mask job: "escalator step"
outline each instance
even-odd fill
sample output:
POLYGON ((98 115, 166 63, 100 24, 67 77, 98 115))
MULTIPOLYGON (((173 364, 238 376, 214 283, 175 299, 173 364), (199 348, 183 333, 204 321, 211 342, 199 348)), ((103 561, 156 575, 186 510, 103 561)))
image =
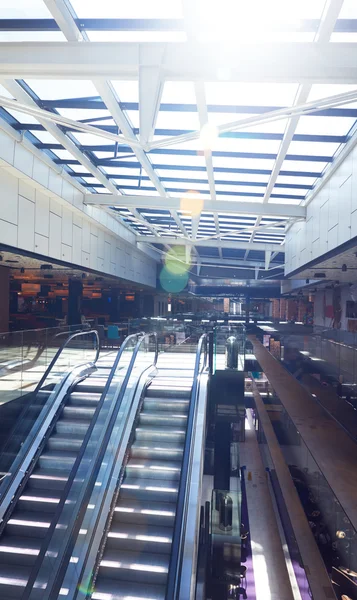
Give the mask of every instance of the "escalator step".
POLYGON ((43 513, 36 513, 28 511, 23 511, 15 510, 8 522, 5 529, 7 535, 12 535, 22 537, 29 537, 44 538, 50 525, 50 516, 43 513))
POLYGON ((114 510, 113 521, 118 522, 130 523, 159 526, 172 527, 174 523, 176 504, 167 502, 150 502, 142 500, 128 500, 119 498, 119 501, 114 510))
POLYGON ((26 487, 23 493, 20 497, 16 506, 19 511, 26 511, 50 513, 54 513, 60 500, 60 493, 52 490, 36 490, 26 487))
POLYGON ((85 421, 71 420, 67 418, 65 419, 59 419, 56 424, 56 432, 61 435, 71 436, 74 435, 77 437, 83 436, 84 437, 87 431, 90 423, 85 421))
POLYGON ((0 541, 0 564, 28 566, 33 566, 41 548, 42 539, 31 537, 24 537, 3 535, 0 541))
POLYGON ((172 399, 170 398, 179 399, 190 399, 191 393, 191 385, 184 385, 180 387, 168 388, 166 382, 161 385, 152 385, 147 389, 146 393, 146 397, 150 398, 152 397, 163 398, 172 399))
POLYGON ((165 429, 146 425, 135 428, 135 436, 136 440, 147 440, 163 442, 175 442, 177 441, 184 442, 185 438, 185 430, 179 426, 165 429))
POLYGON ((187 413, 189 405, 189 400, 181 399, 169 399, 153 397, 149 397, 144 399, 143 410, 145 412, 154 412, 165 411, 179 413, 187 413))
POLYGON ((85 407, 69 406, 65 406, 62 413, 62 418, 68 418, 74 420, 85 420, 89 422, 92 418, 95 412, 95 407, 85 407))
POLYGON ((38 489, 42 490, 45 489, 55 491, 62 491, 66 484, 68 478, 65 474, 61 473, 57 470, 40 468, 36 468, 31 475, 28 482, 29 489, 38 489))
POLYGON ((124 581, 121 582, 119 588, 117 580, 110 579, 106 577, 104 578, 99 576, 96 582, 95 590, 91 597, 92 600, 103 600, 103 598, 107 598, 111 600, 127 600, 130 598, 137 600, 165 600, 165 585, 150 585, 146 583, 132 582, 128 583, 124 581))
POLYGON ((130 477, 125 477, 120 489, 120 499, 134 499, 138 500, 142 499, 146 501, 169 502, 176 502, 178 490, 178 481, 167 477, 164 479, 149 479, 130 477))
POLYGON ((140 425, 146 425, 156 427, 162 426, 175 428, 186 427, 187 419, 187 415, 177 414, 171 412, 166 414, 162 412, 161 413, 155 412, 149 412, 147 413, 141 413, 139 419, 140 425))
POLYGON ((183 451, 183 447, 177 447, 177 444, 173 443, 169 444, 169 443, 154 442, 154 443, 139 441, 141 442, 134 442, 130 450, 131 457, 136 458, 150 459, 169 460, 175 460, 179 461, 182 459, 183 451))
POLYGON ((3 600, 6 595, 10 599, 20 599, 22 596, 24 588, 29 578, 31 570, 31 567, 8 565, 4 565, 0 564, 0 598, 3 600))
POLYGON ((134 477, 141 477, 147 479, 163 479, 168 478, 179 480, 181 468, 181 462, 172 460, 162 461, 164 460, 150 460, 130 458, 126 466, 126 475, 134 477))
POLYGON ((172 539, 172 528, 139 524, 119 523, 112 526, 107 539, 106 548, 114 550, 129 550, 137 552, 135 553, 144 552, 167 554, 170 552, 172 539))
POLYGON ((76 437, 72 436, 63 436, 58 433, 51 435, 48 441, 46 446, 48 450, 52 450, 62 452, 62 451, 69 452, 79 452, 82 445, 84 436, 80 438, 76 432, 76 437))
POLYGON ((67 451, 68 452, 60 451, 49 450, 42 453, 39 458, 38 463, 39 467, 47 469, 50 468, 59 471, 69 471, 73 466, 75 462, 77 456, 77 452, 73 452, 67 451))
POLYGON ((128 550, 119 551, 105 550, 100 564, 99 573, 104 574, 111 578, 120 580, 165 585, 167 576, 170 558, 168 554, 148 553, 139 553, 128 550))
POLYGON ((71 393, 68 399, 67 406, 90 407, 95 407, 98 403, 101 397, 101 393, 96 393, 80 392, 76 391, 71 393))

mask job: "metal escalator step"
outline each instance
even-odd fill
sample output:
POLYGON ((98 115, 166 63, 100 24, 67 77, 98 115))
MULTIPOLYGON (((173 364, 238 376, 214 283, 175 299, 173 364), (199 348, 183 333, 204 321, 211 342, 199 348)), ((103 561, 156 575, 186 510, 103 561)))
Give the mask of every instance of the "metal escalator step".
POLYGON ((58 434, 70 436, 74 435, 79 437, 80 436, 84 437, 87 431, 89 426, 89 422, 77 420, 71 420, 68 418, 64 419, 60 419, 57 421, 55 429, 58 434))
POLYGON ((172 460, 162 461, 164 460, 151 460, 130 458, 126 466, 126 475, 148 479, 164 479, 168 477, 179 481, 181 469, 181 462, 172 460))
POLYGON ((33 566, 41 548, 42 539, 26 537, 12 536, 6 534, 1 537, 0 544, 0 564, 28 566, 33 566))
POLYGON ((179 427, 167 428, 165 429, 147 425, 137 427, 135 431, 135 440, 147 440, 163 442, 165 441, 169 442, 184 442, 186 433, 184 429, 179 427))
POLYGON ((31 570, 30 566, 24 566, 6 565, 0 564, 0 598, 3 600, 5 596, 12 599, 20 599, 23 594, 24 588, 29 578, 31 570))
POLYGON ((153 397, 149 397, 144 399, 143 410, 145 412, 158 412, 162 411, 164 412, 187 413, 189 405, 189 400, 185 399, 169 399, 153 397))
POLYGON ((15 510, 8 522, 5 528, 6 535, 12 535, 22 537, 27 537, 44 538, 50 525, 50 515, 43 513, 36 513, 29 511, 23 511, 15 510))
POLYGON ((101 393, 92 393, 75 391, 71 393, 66 404, 70 406, 89 407, 95 407, 98 403, 101 397, 101 393))
POLYGON ((141 524, 147 524, 157 526, 173 527, 174 522, 176 504, 167 502, 156 502, 141 500, 134 500, 120 499, 120 496, 118 503, 114 510, 113 519, 114 522, 119 522, 141 524))
POLYGON ((148 479, 132 477, 125 477, 120 489, 120 499, 133 500, 139 500, 163 502, 176 502, 178 491, 178 481, 169 477, 162 479, 148 479))
POLYGON ((106 544, 107 550, 130 550, 137 553, 144 552, 168 554, 170 552, 172 539, 172 527, 154 526, 146 524, 117 523, 119 524, 112 524, 106 544))
POLYGON ((48 450, 71 452, 79 452, 79 451, 83 443, 84 434, 82 437, 78 436, 78 433, 76 432, 75 436, 63 436, 57 433, 53 434, 48 440, 46 446, 48 450))
POLYGON ((172 412, 166 414, 164 413, 150 412, 148 413, 140 413, 139 421, 140 425, 150 425, 155 427, 166 426, 175 428, 186 427, 187 419, 186 415, 172 413, 172 412))
POLYGON ((182 459, 183 451, 183 446, 177 447, 177 443, 168 443, 154 442, 154 443, 139 441, 141 442, 134 442, 131 448, 130 454, 134 458, 169 460, 176 460, 178 461, 182 459))
POLYGON ((127 600, 131 598, 137 600, 165 600, 165 585, 152 585, 145 583, 121 581, 120 586, 118 586, 117 580, 111 579, 106 577, 102 577, 99 575, 96 581, 95 590, 90 598, 93 600, 102 600, 107 598, 111 600, 127 600))
POLYGON ((36 468, 32 473, 28 481, 27 485, 28 489, 41 490, 45 489, 53 491, 62 491, 64 488, 68 479, 67 475, 58 471, 59 470, 40 468, 36 468))
POLYGON ((176 386, 171 389, 166 387, 166 384, 161 385, 152 385, 147 388, 146 393, 146 397, 174 398, 179 399, 189 399, 191 394, 191 385, 187 386, 182 386, 180 387, 176 386))
POLYGON ((95 412, 95 407, 85 407, 69 406, 65 406, 62 413, 62 418, 68 418, 71 420, 86 420, 89 422, 92 418, 95 412))
POLYGON ((99 571, 100 575, 107 574, 110 578, 127 581, 137 581, 150 584, 159 584, 164 585, 166 581, 170 558, 168 554, 148 553, 139 553, 127 550, 119 551, 105 550, 100 564, 99 571))
POLYGON ((29 511, 49 513, 54 513, 60 500, 60 493, 53 490, 36 490, 29 488, 27 485, 23 493, 20 497, 17 503, 16 508, 21 511, 29 511))
POLYGON ((53 469, 59 471, 69 471, 73 466, 77 456, 77 452, 61 451, 48 450, 43 452, 40 456, 38 460, 38 465, 40 468, 53 469))

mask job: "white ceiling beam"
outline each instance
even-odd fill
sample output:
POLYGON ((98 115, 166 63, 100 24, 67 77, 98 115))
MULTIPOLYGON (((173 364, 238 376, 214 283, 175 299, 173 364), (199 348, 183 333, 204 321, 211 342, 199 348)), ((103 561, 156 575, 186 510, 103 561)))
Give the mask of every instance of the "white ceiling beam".
MULTIPOLYGON (((272 193, 281 169, 298 126, 300 116, 294 116, 288 122, 278 153, 263 199, 263 203, 268 203, 272 193)), ((333 31, 344 0, 328 0, 325 5, 324 12, 317 32, 316 33, 314 42, 318 45, 328 42, 333 31)), ((300 85, 294 103, 295 107, 303 105, 308 101, 312 85, 309 82, 308 84, 300 85)), ((258 216, 255 229, 252 233, 251 241, 254 239, 255 233, 260 225, 261 217, 258 216)))
MULTIPOLYGON (((39 119, 39 121, 51 135, 83 165, 95 177, 104 185, 107 190, 113 194, 115 198, 123 197, 109 179, 80 151, 74 142, 58 128, 55 124, 39 119)), ((1 80, 1 84, 17 99, 21 102, 30 106, 37 106, 33 99, 27 93, 17 82, 8 80, 1 80)), ((134 207, 131 210, 136 219, 146 226, 156 236, 159 230, 147 222, 134 207)), ((118 218, 122 221, 122 217, 118 214, 118 218)))
POLYGON ((155 129, 157 117, 159 111, 163 87, 163 81, 161 75, 161 70, 159 66, 146 66, 140 67, 139 74, 139 121, 140 141, 145 148, 152 140, 155 129))
MULTIPOLYGON (((256 265, 261 269, 265 269, 265 262, 251 260, 247 261, 234 259, 229 259, 225 258, 223 262, 220 258, 216 258, 202 257, 200 261, 201 266, 217 266, 221 265, 223 267, 233 267, 231 268, 240 267, 246 269, 254 269, 256 265)), ((285 263, 281 262, 273 265, 267 270, 272 270, 283 267, 285 263)), ((194 259, 192 259, 192 263, 196 263, 194 259)))
MULTIPOLYGON (((217 248, 217 244, 216 240, 198 240, 186 239, 173 236, 156 237, 152 236, 137 236, 137 242, 144 242, 152 244, 161 244, 165 243, 171 245, 188 245, 198 247, 212 247, 217 248)), ((284 252, 284 244, 252 242, 254 243, 222 240, 222 248, 249 249, 251 250, 272 251, 284 252)))
POLYGON ((58 42, 3 42, 0 46, 0 77, 13 78, 36 78, 40 77, 74 79, 82 78, 119 79, 138 78, 140 66, 159 66, 158 55, 167 45, 162 67, 162 76, 172 80, 211 81, 219 81, 223 67, 228 81, 244 81, 307 83, 357 83, 357 49, 355 43, 321 43, 318 51, 314 42, 297 43, 299 42, 249 44, 191 43, 172 43, 168 44, 111 42, 69 42, 65 44, 58 42))
POLYGON ((81 32, 78 28, 64 0, 44 0, 45 4, 65 36, 68 42, 76 42, 83 41, 83 37, 81 32))
MULTIPOLYGON (((39 120, 39 121, 56 140, 67 150, 95 177, 104 185, 106 189, 114 195, 114 197, 118 197, 119 193, 115 186, 107 178, 78 148, 55 124, 39 120)), ((27 104, 36 108, 37 104, 17 82, 9 80, 1 80, 1 83, 13 97, 23 104, 27 104)))
POLYGON ((265 254, 265 263, 264 267, 266 271, 267 270, 269 269, 272 253, 271 251, 266 251, 265 254))
MULTIPOLYGON (((195 82, 195 92, 199 121, 201 130, 208 122, 208 115, 204 84, 203 82, 195 82)), ((205 149, 204 152, 207 175, 210 193, 212 201, 216 201, 216 193, 212 155, 212 151, 209 149, 205 149)), ((214 216, 217 238, 219 256, 222 258, 222 249, 220 245, 220 228, 218 215, 215 212, 214 216)))
MULTIPOLYGON (((98 91, 121 131, 125 131, 128 138, 121 136, 120 137, 133 148, 138 148, 135 153, 137 158, 148 174, 151 180, 160 193, 166 194, 164 189, 151 166, 150 162, 140 147, 140 144, 133 132, 131 127, 126 117, 119 107, 111 84, 107 82, 94 82, 98 91)), ((85 42, 84 38, 67 7, 64 0, 45 0, 46 4, 68 41, 85 42)), ((136 207, 132 207, 132 212, 136 220, 144 224, 152 233, 156 234, 158 229, 141 216, 136 207)), ((187 233, 177 213, 173 211, 172 216, 183 234, 187 236, 187 233)), ((153 90, 147 90, 149 82, 144 71, 143 80, 145 93, 153 90)), ((144 100, 141 90, 140 101, 144 100)), ((152 69, 158 69, 148 67, 153 77, 152 69)), ((159 95, 156 101, 160 102, 161 95, 159 95)), ((154 116, 152 116, 153 122, 155 123, 154 116)), ((145 70, 147 67, 141 67, 145 70)))
MULTIPOLYGON (((163 197, 167 198, 167 193, 160 180, 156 174, 148 158, 145 153, 141 148, 137 148, 135 144, 137 139, 124 113, 119 106, 114 90, 110 82, 99 80, 95 80, 94 83, 98 92, 118 126, 129 141, 128 143, 133 146, 132 147, 133 152, 157 190, 163 197)), ((188 235, 177 213, 172 213, 173 218, 183 234, 188 235)))
MULTIPOLYGON (((213 200, 209 198, 204 200, 204 211, 209 212, 247 214, 254 216, 259 215, 281 217, 291 217, 304 219, 306 216, 306 207, 300 206, 269 203, 264 204, 256 202, 243 202, 235 200, 213 200)), ((181 203, 181 199, 177 197, 124 195, 118 198, 108 194, 93 194, 89 193, 85 195, 85 204, 113 206, 123 206, 131 209, 132 206, 140 208, 171 210, 180 210, 181 203)), ((196 198, 202 202, 202 196, 196 198)), ((194 207, 194 196, 192 201, 194 207)))

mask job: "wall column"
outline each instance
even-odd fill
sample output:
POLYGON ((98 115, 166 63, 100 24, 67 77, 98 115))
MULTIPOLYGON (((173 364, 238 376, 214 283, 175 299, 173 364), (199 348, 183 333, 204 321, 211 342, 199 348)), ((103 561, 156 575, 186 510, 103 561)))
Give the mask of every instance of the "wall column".
POLYGON ((9 314, 10 292, 10 269, 4 267, 0 267, 0 333, 9 331, 9 314))
POLYGON ((82 302, 83 288, 82 281, 74 279, 70 279, 69 282, 68 310, 68 325, 76 325, 81 324, 82 306, 82 302))

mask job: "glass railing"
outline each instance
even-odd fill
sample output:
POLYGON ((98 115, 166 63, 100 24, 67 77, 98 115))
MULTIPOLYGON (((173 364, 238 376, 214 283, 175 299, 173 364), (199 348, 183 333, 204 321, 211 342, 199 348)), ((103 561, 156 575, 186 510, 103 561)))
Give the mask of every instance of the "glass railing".
POLYGON ((57 598, 61 589, 70 589, 63 581, 68 567, 69 587, 74 584, 73 596, 68 592, 70 597, 74 597, 77 583, 81 576, 81 570, 86 561, 86 553, 92 542, 91 538, 95 530, 94 523, 101 516, 107 517, 108 512, 102 513, 101 503, 106 497, 110 483, 115 483, 112 470, 119 465, 118 453, 122 447, 120 437, 128 434, 127 419, 130 414, 138 382, 143 372, 156 365, 158 351, 156 333, 143 335, 135 334, 128 337, 123 344, 118 354, 77 458, 70 473, 55 514, 47 533, 46 540, 41 549, 21 600, 34 600, 38 598, 38 587, 42 588, 43 600, 57 598), (71 556, 75 556, 77 560, 71 560, 71 556))
POLYGON ((61 385, 65 379, 65 375, 70 373, 74 367, 85 366, 89 369, 94 368, 99 354, 99 338, 95 330, 72 333, 64 342, 62 336, 62 345, 56 352, 47 368, 42 374, 33 392, 21 397, 21 403, 13 401, 1 407, 2 415, 0 426, 1 437, 0 454, 0 471, 1 475, 0 492, 0 503, 1 503, 18 469, 34 441, 52 407, 61 385))
POLYGON ((77 331, 88 330, 88 326, 83 325, 68 326, 20 331, 0 334, 0 405, 18 398, 34 391, 58 350, 69 335, 77 331))
MULTIPOLYGON (((348 597, 356 597, 357 587, 357 533, 351 522, 324 476, 322 471, 283 407, 279 425, 280 431, 274 427, 276 435, 280 441, 280 447, 288 467, 312 531, 328 572, 335 586, 335 591, 348 597)), ((293 533, 288 514, 284 512, 282 520, 291 558, 297 579, 308 589, 307 579, 296 540, 293 533)), ((276 479, 273 461, 262 431, 260 431, 260 441, 266 466, 270 471, 273 487, 278 485, 276 479)))

